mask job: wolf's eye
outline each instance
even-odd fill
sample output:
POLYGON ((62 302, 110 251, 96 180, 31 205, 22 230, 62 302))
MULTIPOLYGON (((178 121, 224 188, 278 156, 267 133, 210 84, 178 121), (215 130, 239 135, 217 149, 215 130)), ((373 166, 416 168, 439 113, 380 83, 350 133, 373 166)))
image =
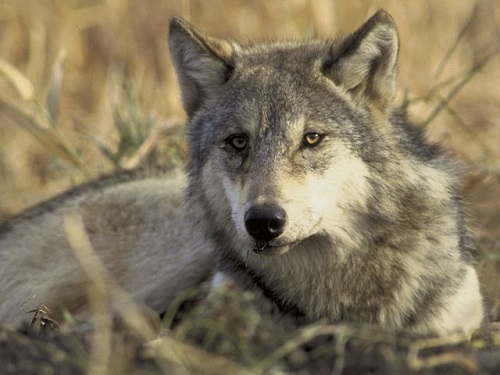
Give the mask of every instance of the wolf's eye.
POLYGON ((245 136, 241 135, 236 135, 228 138, 227 138, 225 142, 235 149, 237 151, 241 151, 245 149, 247 145, 247 139, 245 136))
POLYGON ((302 145, 306 147, 314 147, 320 144, 324 136, 318 133, 314 132, 309 132, 311 133, 307 133, 303 136, 302 145))

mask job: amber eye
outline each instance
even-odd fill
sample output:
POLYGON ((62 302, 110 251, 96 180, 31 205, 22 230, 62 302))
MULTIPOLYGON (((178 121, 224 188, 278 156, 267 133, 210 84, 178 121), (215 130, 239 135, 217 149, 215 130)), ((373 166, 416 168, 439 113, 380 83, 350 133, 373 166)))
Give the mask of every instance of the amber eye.
POLYGON ((323 135, 320 134, 315 132, 309 132, 311 133, 306 133, 303 137, 303 145, 307 147, 313 147, 319 145, 322 139, 323 139, 323 135))
POLYGON ((226 139, 226 143, 233 147, 236 151, 241 151, 245 149, 247 145, 247 139, 245 136, 239 135, 235 135, 237 136, 232 136, 226 139))

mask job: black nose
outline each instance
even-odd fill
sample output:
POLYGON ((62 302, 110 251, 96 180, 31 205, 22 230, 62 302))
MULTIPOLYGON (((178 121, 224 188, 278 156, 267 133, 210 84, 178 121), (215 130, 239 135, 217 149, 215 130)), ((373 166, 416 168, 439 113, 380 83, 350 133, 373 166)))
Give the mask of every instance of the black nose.
POLYGON ((286 222, 286 212, 280 207, 276 205, 264 204, 263 205, 253 206, 249 208, 245 215, 245 225, 248 233, 257 240, 264 241, 269 241, 277 237, 283 233, 286 222))

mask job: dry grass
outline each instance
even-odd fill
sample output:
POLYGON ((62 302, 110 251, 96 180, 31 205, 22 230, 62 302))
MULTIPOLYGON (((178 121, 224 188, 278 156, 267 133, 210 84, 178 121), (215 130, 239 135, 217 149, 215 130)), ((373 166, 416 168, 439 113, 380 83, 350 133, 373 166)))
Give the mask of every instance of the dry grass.
POLYGON ((401 38, 400 65, 400 101, 406 103, 412 118, 426 127, 431 138, 441 142, 454 151, 471 166, 471 177, 465 187, 477 228, 481 254, 480 270, 485 292, 496 304, 493 316, 500 310, 500 116, 500 2, 493 0, 458 2, 452 0, 407 2, 396 0, 365 1, 261 0, 204 1, 116 0, 3 0, 0 6, 0 219, 8 217, 24 208, 78 183, 119 167, 131 168, 143 163, 180 165, 186 152, 181 130, 185 119, 180 105, 178 88, 168 54, 167 29, 169 19, 174 15, 181 15, 214 35, 245 41, 281 38, 302 38, 316 35, 325 36, 351 31, 378 8, 384 8, 395 17, 401 38))

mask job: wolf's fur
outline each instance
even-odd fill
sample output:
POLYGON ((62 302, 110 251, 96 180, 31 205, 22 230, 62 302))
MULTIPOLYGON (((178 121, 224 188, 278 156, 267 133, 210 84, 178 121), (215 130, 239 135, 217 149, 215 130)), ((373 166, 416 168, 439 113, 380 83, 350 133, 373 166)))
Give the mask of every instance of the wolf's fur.
POLYGON ((192 223, 187 222, 183 202, 183 192, 185 188, 185 179, 182 175, 166 176, 154 176, 125 173, 105 178, 80 187, 29 210, 0 226, 0 323, 13 323, 31 318, 24 311, 43 303, 49 308, 58 320, 65 309, 77 314, 86 310, 87 302, 87 278, 69 243, 65 229, 65 218, 75 210, 81 215, 92 246, 119 286, 129 292, 138 302, 146 304, 157 311, 165 311, 169 302, 184 290, 197 285, 211 274, 215 265, 212 246, 192 229, 192 223))
POLYGON ((65 306, 72 308, 84 299, 84 276, 73 258, 61 224, 64 213, 76 207, 81 213, 94 248, 113 275, 135 298, 162 312, 176 293, 203 280, 213 269, 213 253, 217 254, 218 262, 212 284, 215 288, 229 278, 244 288, 260 291, 282 313, 304 323, 323 318, 330 322, 357 321, 395 330, 408 329, 418 333, 446 333, 457 330, 472 331, 482 320, 482 303, 472 259, 473 245, 459 191, 460 167, 436 146, 426 142, 420 131, 408 123, 403 113, 394 108, 398 38, 394 22, 388 14, 380 10, 352 35, 342 39, 241 46, 233 42, 206 37, 182 19, 173 19, 170 26, 170 49, 179 80, 184 107, 189 117, 190 156, 185 204, 181 203, 182 185, 174 178, 147 178, 102 184, 65 197, 8 223, 0 236, 0 320, 17 320, 20 303, 32 293, 58 308, 65 306))

